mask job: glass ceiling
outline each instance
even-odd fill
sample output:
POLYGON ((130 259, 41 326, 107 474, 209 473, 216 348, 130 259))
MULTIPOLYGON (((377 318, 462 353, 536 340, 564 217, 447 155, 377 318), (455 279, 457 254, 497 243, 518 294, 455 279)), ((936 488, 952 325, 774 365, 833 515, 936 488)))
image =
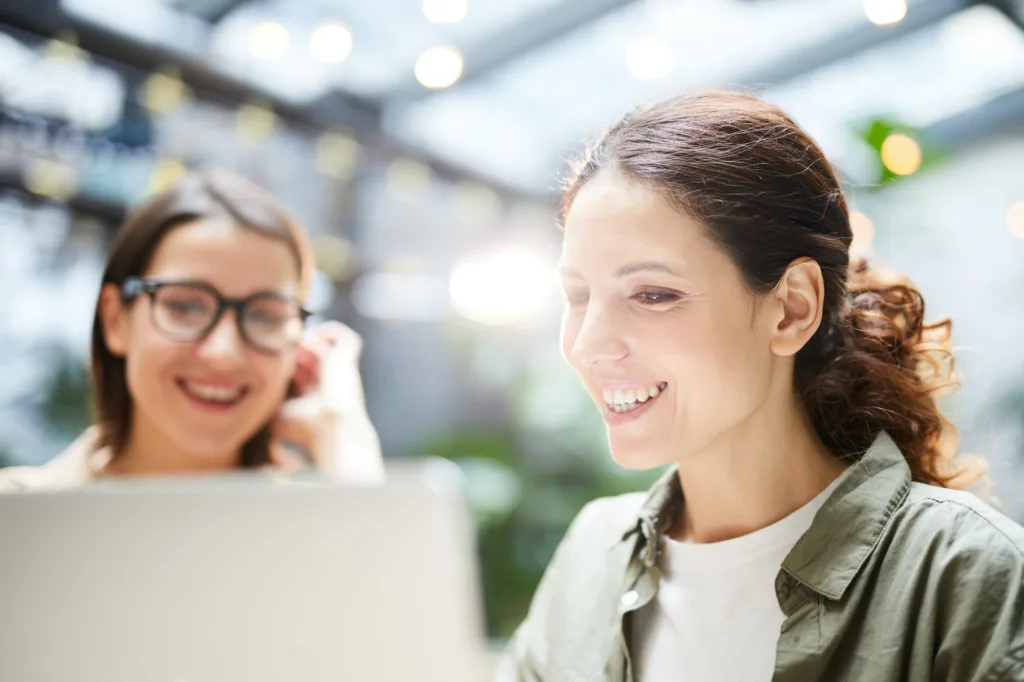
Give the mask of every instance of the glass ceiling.
MULTIPOLYGON (((861 0, 633 0, 469 0, 467 17, 457 24, 431 24, 421 10, 421 0, 270 0, 240 3, 215 25, 202 19, 203 6, 221 6, 226 0, 135 0, 64 0, 65 7, 79 16, 121 32, 196 57, 282 101, 297 105, 310 103, 336 89, 376 103, 384 113, 384 131, 434 156, 530 192, 543 192, 555 185, 565 155, 635 104, 706 86, 769 86, 761 94, 783 106, 815 134, 829 153, 840 158, 851 149, 853 126, 868 117, 885 116, 923 127, 981 104, 1024 83, 1024 34, 1003 14, 987 6, 976 6, 886 41, 884 33, 894 29, 869 23, 861 0), (468 74, 475 59, 510 51, 509 32, 542 34, 546 21, 586 8, 590 2, 610 9, 594 20, 572 26, 524 53, 504 54, 495 67, 442 91, 426 91, 413 78, 413 65, 426 47, 451 44, 464 52, 468 74), (326 18, 344 22, 352 34, 353 49, 343 64, 317 63, 305 48, 315 26, 326 18), (251 53, 253 27, 270 20, 287 28, 287 47, 276 60, 256 60, 251 53), (858 31, 876 45, 816 68, 814 55, 858 31), (803 54, 809 61, 806 72, 779 85, 758 82, 774 65, 803 54)), ((952 0, 908 0, 908 22, 914 13, 950 5, 952 0)))

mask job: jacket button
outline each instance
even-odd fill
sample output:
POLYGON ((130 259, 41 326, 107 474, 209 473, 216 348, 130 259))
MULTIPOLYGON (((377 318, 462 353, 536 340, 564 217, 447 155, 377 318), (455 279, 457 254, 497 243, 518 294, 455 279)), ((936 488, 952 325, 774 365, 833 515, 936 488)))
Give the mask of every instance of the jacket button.
POLYGON ((637 591, 631 590, 623 595, 621 598, 621 602, 623 606, 627 607, 631 607, 636 604, 639 600, 639 595, 637 591))

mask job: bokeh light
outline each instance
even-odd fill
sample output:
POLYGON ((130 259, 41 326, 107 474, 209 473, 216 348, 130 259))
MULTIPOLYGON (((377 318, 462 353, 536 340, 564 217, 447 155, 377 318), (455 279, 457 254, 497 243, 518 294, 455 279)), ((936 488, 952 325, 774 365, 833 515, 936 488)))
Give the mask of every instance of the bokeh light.
POLYGON ((250 54, 256 59, 263 61, 277 61, 282 59, 287 55, 290 45, 290 36, 288 30, 280 22, 265 20, 255 24, 250 31, 248 45, 250 54))
POLYGON ((347 26, 337 21, 326 21, 321 23, 316 27, 311 35, 309 46, 310 54, 317 61, 327 64, 339 64, 345 61, 351 53, 353 46, 353 37, 347 26))
POLYGON ((1006 221, 1007 227, 1011 234, 1020 239, 1024 239, 1024 201, 1014 201, 1008 208, 1006 212, 1006 221))
POLYGON ((452 24, 461 22, 466 16, 468 11, 468 0, 423 0, 422 9, 424 16, 433 23, 440 24, 452 24))
POLYGON ((920 145, 912 138, 907 135, 897 133, 889 136, 881 146, 880 152, 882 161, 886 168, 895 174, 903 176, 910 175, 917 171, 920 167, 922 162, 922 151, 920 145))
POLYGON ((448 46, 439 46, 428 49, 420 56, 415 65, 414 72, 416 79, 420 84, 429 89, 443 89, 449 87, 458 81, 461 77, 464 65, 462 55, 456 48, 448 46))
POLYGON ((646 39, 633 43, 626 51, 626 65, 630 74, 636 78, 643 80, 656 80, 664 78, 672 72, 673 66, 673 53, 671 47, 661 39, 646 39))
POLYGON ((873 23, 880 26, 891 25, 899 22, 907 15, 907 5, 906 0, 864 0, 864 12, 868 19, 873 23))
POLYGON ((870 249, 873 244, 875 236, 875 227, 873 221, 864 213, 857 211, 850 212, 850 225, 853 235, 853 239, 850 248, 850 254, 855 257, 863 255, 870 249))
POLYGON ((463 317, 487 325, 509 325, 527 322, 541 314, 549 301, 554 279, 554 267, 537 254, 522 247, 507 247, 491 252, 462 259, 452 271, 449 290, 454 308, 463 317))

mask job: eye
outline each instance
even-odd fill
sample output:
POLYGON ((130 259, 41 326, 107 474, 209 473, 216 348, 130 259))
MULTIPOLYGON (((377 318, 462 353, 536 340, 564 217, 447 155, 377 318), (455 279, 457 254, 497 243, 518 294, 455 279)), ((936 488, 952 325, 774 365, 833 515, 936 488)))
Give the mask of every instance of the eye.
POLYGON ((631 299, 645 305, 655 305, 669 303, 677 301, 681 299, 681 295, 676 292, 661 290, 640 291, 633 295, 631 299))
POLYGON ((586 305, 589 300, 589 292, 583 291, 577 291, 573 292, 564 292, 564 300, 567 305, 572 307, 586 305))

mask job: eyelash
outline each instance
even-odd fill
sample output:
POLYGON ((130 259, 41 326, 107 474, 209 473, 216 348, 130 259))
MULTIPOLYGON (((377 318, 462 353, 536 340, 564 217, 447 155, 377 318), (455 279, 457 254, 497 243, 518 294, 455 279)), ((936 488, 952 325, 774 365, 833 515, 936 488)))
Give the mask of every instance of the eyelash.
MULTIPOLYGON (((644 291, 633 294, 630 299, 642 305, 648 306, 652 306, 675 302, 681 299, 682 295, 676 292, 660 290, 644 291)), ((580 293, 576 294, 566 294, 565 301, 567 305, 572 306, 585 305, 589 300, 589 293, 580 293)))
POLYGON ((683 297, 675 292, 662 290, 641 291, 631 296, 631 299, 641 304, 650 306, 674 302, 679 300, 683 297))

